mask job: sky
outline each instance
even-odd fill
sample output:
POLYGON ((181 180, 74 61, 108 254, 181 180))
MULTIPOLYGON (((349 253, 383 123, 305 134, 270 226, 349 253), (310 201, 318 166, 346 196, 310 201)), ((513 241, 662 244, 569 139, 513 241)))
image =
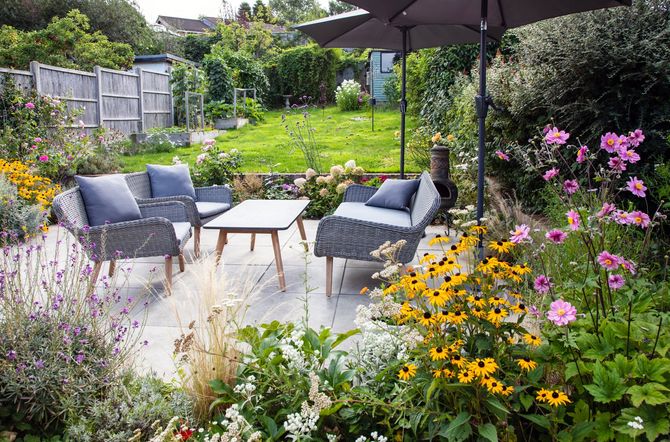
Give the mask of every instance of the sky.
MULTIPOLYGON (((141 11, 149 23, 154 23, 159 15, 172 16, 188 18, 197 18, 200 16, 218 16, 221 8, 221 0, 135 0, 141 11)), ((236 9, 243 0, 230 0, 229 3, 236 9)), ((318 0, 327 10, 328 0, 318 0)), ((247 0, 252 6, 255 0, 247 0)), ((266 5, 269 2, 265 0, 266 5)))

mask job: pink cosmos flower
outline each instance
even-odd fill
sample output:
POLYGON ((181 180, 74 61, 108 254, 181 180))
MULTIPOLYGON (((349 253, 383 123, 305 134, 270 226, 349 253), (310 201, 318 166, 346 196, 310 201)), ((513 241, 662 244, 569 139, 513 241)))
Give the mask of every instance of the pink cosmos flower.
POLYGON ((25 105, 25 107, 29 109, 33 109, 35 108, 35 104, 31 102, 27 102, 25 105))
POLYGON ((649 215, 641 211, 637 210, 630 213, 628 217, 631 224, 637 225, 644 229, 648 227, 651 221, 649 215))
POLYGON ((587 160, 588 147, 586 146, 581 146, 578 151, 576 161, 581 164, 587 160))
POLYGON ((561 244, 566 240, 568 235, 564 232, 558 229, 554 229, 550 231, 549 231, 545 234, 545 238, 556 244, 561 244))
POLYGON ((618 210, 614 213, 613 217, 614 221, 619 224, 623 225, 627 225, 631 223, 630 215, 629 213, 622 210, 618 210))
POLYGON ((35 139, 34 137, 34 143, 39 143, 43 141, 40 137, 36 137, 35 139))
POLYGON ((196 164, 200 164, 204 162, 207 156, 207 154, 203 153, 204 154, 199 154, 196 158, 196 164))
POLYGON ((543 178, 545 181, 549 181, 555 177, 559 175, 559 169, 555 168, 553 168, 547 171, 543 174, 543 178))
POLYGON ((547 144, 556 144, 561 145, 565 144, 570 135, 570 134, 555 127, 551 127, 545 135, 545 140, 547 144))
POLYGON ((576 180, 566 180, 563 185, 563 188, 566 193, 570 195, 575 193, 579 189, 579 185, 576 180))
POLYGON ((632 146, 637 147, 645 140, 645 135, 644 135, 642 130, 641 129, 637 129, 634 131, 629 133, 628 140, 632 146))
POLYGON ((616 149, 617 142, 619 138, 617 134, 609 132, 601 136, 601 143, 600 147, 609 153, 614 153, 616 149))
POLYGON ((608 163, 609 167, 613 170, 618 171, 625 171, 627 167, 625 162, 621 157, 617 156, 615 156, 610 159, 608 163))
POLYGON ((32 150, 34 150, 38 149, 38 146, 37 145, 33 145, 29 148, 32 150))
POLYGON ((600 219, 601 219, 609 215, 615 211, 616 209, 615 205, 607 202, 605 202, 602 207, 600 211, 598 212, 596 216, 600 219))
POLYGON ((576 320, 576 308, 569 303, 561 299, 555 301, 550 304, 550 309, 547 313, 546 316, 548 320, 559 326, 564 326, 576 320))
POLYGON ((620 263, 620 258, 616 255, 614 255, 606 251, 602 251, 598 256, 598 263, 604 268, 611 271, 617 269, 620 263))
POLYGON ((518 244, 529 238, 530 228, 527 224, 523 224, 521 225, 517 225, 513 231, 510 231, 511 236, 510 238, 510 242, 518 244))
POLYGON ((553 285, 550 278, 545 275, 539 275, 534 282, 534 289, 539 293, 544 294, 548 292, 553 285))
POLYGON ((506 161, 509 161, 510 159, 508 155, 503 152, 499 150, 498 149, 495 153, 499 159, 506 161))
POLYGON ((636 267, 634 263, 623 258, 620 258, 620 263, 623 268, 633 275, 637 274, 636 273, 636 267))
POLYGON ((39 161, 42 162, 48 162, 49 160, 49 156, 47 155, 40 155, 38 158, 39 161))
POLYGON ((633 164, 637 162, 641 159, 640 155, 635 152, 635 150, 631 149, 621 149, 618 155, 622 158, 621 159, 630 163, 633 164))
POLYGON ((617 274, 613 274, 608 276, 608 284, 611 289, 616 290, 620 288, 624 285, 625 281, 625 280, 622 275, 617 274))
POLYGON ((632 178, 627 182, 627 189, 636 196, 644 198, 646 195, 645 190, 646 192, 647 188, 642 180, 639 180, 636 176, 632 178))
POLYGON ((566 214, 567 217, 569 226, 571 230, 575 231, 579 229, 580 225, 580 216, 578 212, 572 209, 566 214))

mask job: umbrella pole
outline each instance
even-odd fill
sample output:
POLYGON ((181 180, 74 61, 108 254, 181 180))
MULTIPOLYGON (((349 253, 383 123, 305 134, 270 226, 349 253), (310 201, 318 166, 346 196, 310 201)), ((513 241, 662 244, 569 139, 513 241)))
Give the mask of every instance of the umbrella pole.
POLYGON ((406 117, 406 65, 407 43, 407 27, 401 27, 402 35, 402 58, 401 91, 401 100, 400 104, 401 116, 400 145, 401 143, 400 158, 400 179, 405 179, 405 174, 404 170, 405 164, 405 129, 406 125, 405 121, 406 117))
MULTIPOLYGON (((488 110, 488 105, 486 93, 486 64, 487 36, 487 22, 488 0, 481 0, 480 50, 480 70, 479 93, 475 99, 476 109, 479 121, 478 173, 477 212, 476 211, 477 224, 481 226, 481 220, 484 215, 484 207, 485 165, 485 147, 486 133, 485 122, 488 110)), ((483 235, 480 234, 478 250, 480 259, 484 259, 483 235)))

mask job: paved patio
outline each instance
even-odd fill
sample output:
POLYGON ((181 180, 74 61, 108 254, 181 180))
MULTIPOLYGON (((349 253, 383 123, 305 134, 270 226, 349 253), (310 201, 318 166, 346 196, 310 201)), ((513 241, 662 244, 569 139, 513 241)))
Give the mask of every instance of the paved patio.
MULTIPOLYGON (((276 320, 299 320, 304 317, 305 300, 309 309, 308 321, 311 327, 328 326, 338 333, 354 328, 356 306, 369 303, 368 297, 359 294, 362 287, 375 287, 376 283, 370 276, 383 268, 381 263, 334 259, 333 294, 329 299, 325 293, 325 258, 317 258, 311 253, 305 254, 297 228, 294 224, 289 230, 279 232, 287 288, 286 292, 280 292, 270 235, 257 235, 255 250, 250 252, 250 234, 229 234, 223 254, 220 268, 225 284, 221 289, 227 293, 237 290, 249 293, 242 301, 247 309, 240 321, 244 324, 259 324, 276 320), (311 290, 306 294, 305 277, 311 290)), ((144 338, 149 341, 148 347, 142 354, 141 366, 162 376, 171 377, 175 371, 172 355, 174 341, 192 320, 200 321, 201 298, 198 292, 204 277, 203 266, 208 265, 194 258, 192 239, 186 247, 186 272, 180 273, 175 259, 173 293, 168 297, 164 290, 164 259, 160 257, 131 260, 116 269, 128 277, 123 291, 147 304, 146 311, 136 311, 136 318, 145 321, 144 338)), ((201 246, 203 255, 213 254, 217 238, 217 231, 202 229, 201 246)), ((440 248, 428 246, 428 241, 437 233, 445 234, 445 227, 430 226, 417 251, 417 257, 430 250, 435 251, 440 248)), ((315 237, 318 221, 305 220, 305 229, 311 246, 315 237)), ((48 244, 55 248, 54 238, 61 233, 54 228, 49 235, 48 244)), ((203 258, 211 264, 212 256, 203 258)), ((105 264, 103 272, 108 271, 105 264)))

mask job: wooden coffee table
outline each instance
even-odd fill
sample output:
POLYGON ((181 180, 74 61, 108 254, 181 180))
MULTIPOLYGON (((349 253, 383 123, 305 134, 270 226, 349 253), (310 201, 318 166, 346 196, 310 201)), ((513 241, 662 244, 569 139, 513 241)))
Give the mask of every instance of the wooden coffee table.
POLYGON ((279 242, 278 231, 287 229, 296 221, 303 242, 307 240, 302 219, 302 214, 311 201, 307 200, 246 200, 204 225, 203 228, 220 230, 216 247, 217 265, 220 259, 227 240, 228 233, 251 233, 251 242, 250 249, 254 251, 256 234, 267 234, 271 235, 280 287, 282 291, 286 291, 286 285, 281 254, 281 247, 279 242))

